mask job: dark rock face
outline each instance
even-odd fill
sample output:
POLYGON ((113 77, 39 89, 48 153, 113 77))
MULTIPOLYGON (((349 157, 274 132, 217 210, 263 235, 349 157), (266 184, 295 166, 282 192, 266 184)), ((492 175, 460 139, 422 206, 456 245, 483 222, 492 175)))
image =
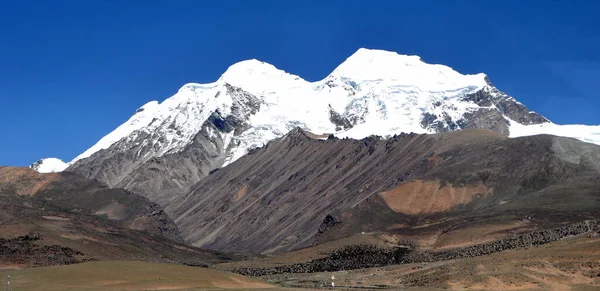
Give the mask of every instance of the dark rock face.
POLYGON ((501 133, 506 136, 510 135, 509 134, 509 126, 508 122, 499 111, 485 108, 481 108, 473 112, 465 114, 465 118, 457 124, 459 128, 473 128, 486 129, 501 133))
POLYGON ((546 122, 550 122, 546 118, 537 113, 531 111, 524 105, 513 98, 493 87, 490 87, 465 97, 466 100, 470 100, 481 106, 490 106, 494 105, 500 113, 522 124, 537 124, 546 122))
POLYGON ((352 123, 347 118, 336 112, 335 111, 330 105, 329 107, 329 111, 330 115, 329 119, 335 126, 336 124, 336 131, 345 130, 349 129, 353 127, 352 123))
MULTIPOLYGON (((438 132, 444 132, 470 128, 486 129, 498 132, 506 136, 509 136, 509 120, 505 119, 504 116, 522 124, 537 124, 549 122, 546 118, 534 112, 530 111, 526 106, 490 85, 492 83, 486 78, 489 86, 475 93, 466 95, 463 100, 472 102, 482 107, 471 112, 465 113, 460 120, 453 120, 445 113, 441 116, 426 112, 422 115, 421 125, 425 128, 438 132)), ((441 104, 433 104, 437 107, 441 106, 441 104)))
POLYGON ((421 126, 424 128, 432 128, 436 130, 437 131, 445 131, 444 128, 444 124, 442 121, 438 121, 438 116, 427 112, 422 114, 421 126))
POLYGON ((321 234, 326 232, 330 229, 334 227, 336 227, 334 226, 340 222, 333 217, 334 216, 328 215, 327 215, 319 227, 318 234, 321 234))
POLYGON ((249 125, 247 123, 248 118, 256 113, 260 110, 261 104, 260 100, 255 96, 236 87, 226 84, 227 93, 232 96, 234 103, 231 109, 233 113, 226 118, 234 131, 236 135, 240 134, 247 129, 248 129, 249 125))

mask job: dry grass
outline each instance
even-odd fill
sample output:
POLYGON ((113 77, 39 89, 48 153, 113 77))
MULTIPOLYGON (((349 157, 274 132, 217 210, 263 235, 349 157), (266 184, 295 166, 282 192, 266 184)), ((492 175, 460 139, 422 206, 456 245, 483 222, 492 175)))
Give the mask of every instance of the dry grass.
POLYGON ((260 281, 235 274, 227 273, 205 268, 191 267, 173 264, 121 261, 105 261, 63 266, 0 271, 1 276, 10 275, 13 290, 18 291, 34 290, 39 291, 96 290, 110 291, 115 290, 219 290, 225 289, 242 290, 273 289, 273 286, 260 281))

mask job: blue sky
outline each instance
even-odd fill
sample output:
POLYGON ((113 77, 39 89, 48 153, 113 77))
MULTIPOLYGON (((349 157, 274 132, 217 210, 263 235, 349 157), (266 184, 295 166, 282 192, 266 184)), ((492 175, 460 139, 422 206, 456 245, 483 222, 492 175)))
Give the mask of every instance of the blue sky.
POLYGON ((446 64, 463 73, 486 72, 496 86, 557 123, 600 124, 600 101, 596 88, 600 74, 600 21, 597 16, 600 6, 598 1, 509 0, 505 1, 423 1, 419 0, 341 1, 242 0, 238 1, 110 1, 56 1, 9 0, 0 2, 0 165, 27 165, 42 157, 57 157, 68 161, 129 118, 137 108, 151 100, 161 101, 175 93, 186 82, 212 82, 231 64, 244 59, 256 58, 312 81, 321 79, 361 46, 419 55, 427 62, 446 64))

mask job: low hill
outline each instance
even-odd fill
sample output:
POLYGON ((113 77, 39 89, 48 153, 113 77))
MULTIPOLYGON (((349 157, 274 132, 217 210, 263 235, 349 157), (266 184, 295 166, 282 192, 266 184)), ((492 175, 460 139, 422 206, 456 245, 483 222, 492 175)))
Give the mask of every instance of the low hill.
POLYGON ((105 260, 110 259, 173 262, 194 265, 203 265, 231 260, 234 256, 200 249, 184 245, 175 224, 158 205, 139 195, 120 189, 111 189, 100 183, 72 173, 55 173, 41 174, 29 168, 0 167, 0 267, 13 268, 69 264, 94 260, 105 260))

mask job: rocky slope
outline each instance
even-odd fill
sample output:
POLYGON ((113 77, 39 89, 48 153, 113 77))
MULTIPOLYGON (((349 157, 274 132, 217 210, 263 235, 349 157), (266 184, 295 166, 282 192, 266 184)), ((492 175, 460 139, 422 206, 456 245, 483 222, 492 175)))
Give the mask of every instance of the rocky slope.
MULTIPOLYGON (((575 222, 599 216, 600 147, 573 139, 544 135, 510 139, 498 133, 482 130, 468 130, 430 135, 404 134, 385 139, 374 137, 359 140, 331 138, 324 140, 310 138, 299 128, 251 153, 228 166, 213 173, 192 187, 190 193, 175 200, 165 209, 177 223, 186 242, 199 246, 216 249, 268 253, 284 252, 364 232, 383 232, 415 237, 463 229, 473 226, 506 225, 525 225, 520 229, 554 227, 566 222, 575 222)), ((476 236, 483 236, 480 230, 476 236)))
MULTIPOLYGON (((177 107, 181 112, 174 113, 170 111, 164 112, 160 119, 154 118, 150 125, 127 136, 105 149, 95 153, 90 157, 79 160, 71 165, 67 170, 100 180, 112 187, 122 187, 143 195, 160 204, 165 205, 189 186, 206 176, 210 170, 220 167, 231 157, 231 151, 235 146, 231 141, 234 136, 239 134, 248 128, 247 115, 255 113, 261 105, 255 96, 226 84, 224 88, 212 88, 219 102, 232 102, 228 108, 217 109, 212 112, 203 109, 205 101, 193 87, 182 89, 179 94, 166 101, 162 105, 177 107)), ((146 114, 145 109, 136 114, 146 114)))
POLYGON ((258 60, 249 60, 232 65, 216 82, 208 84, 186 84, 174 95, 161 103, 153 101, 143 106, 127 121, 69 163, 68 170, 103 181, 111 187, 122 187, 143 194, 162 205, 167 204, 205 176, 209 171, 231 163, 254 148, 259 147, 297 127, 319 134, 333 133, 342 137, 363 138, 372 134, 388 136, 404 132, 427 133, 443 132, 469 128, 489 129, 507 136, 518 136, 552 132, 600 143, 590 132, 600 132, 596 127, 566 127, 553 124, 514 99, 495 88, 485 74, 463 75, 446 66, 425 63, 417 56, 408 56, 380 50, 360 49, 321 81, 309 82, 258 60))

